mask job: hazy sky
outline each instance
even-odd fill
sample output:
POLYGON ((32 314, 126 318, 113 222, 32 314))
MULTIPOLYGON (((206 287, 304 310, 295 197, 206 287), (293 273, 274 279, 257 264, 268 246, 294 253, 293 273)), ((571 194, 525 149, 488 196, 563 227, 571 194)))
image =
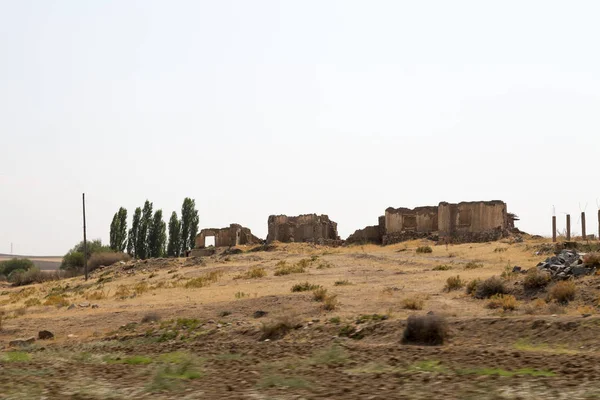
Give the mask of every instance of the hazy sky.
POLYGON ((11 241, 17 254, 61 255, 82 238, 81 192, 87 193, 88 237, 108 241, 110 220, 120 205, 132 212, 148 198, 169 217, 187 195, 197 200, 201 227, 222 227, 234 222, 250 227, 257 236, 266 237, 269 214, 325 213, 335 220, 344 239, 356 229, 375 224, 387 207, 435 205, 440 201, 503 199, 521 219, 519 227, 528 232, 549 235, 553 205, 563 229, 565 211, 578 223, 580 210, 587 209, 591 233, 597 230, 600 103, 599 2, 589 1, 223 1, 54 1, 0 0, 0 253, 9 253, 11 241))

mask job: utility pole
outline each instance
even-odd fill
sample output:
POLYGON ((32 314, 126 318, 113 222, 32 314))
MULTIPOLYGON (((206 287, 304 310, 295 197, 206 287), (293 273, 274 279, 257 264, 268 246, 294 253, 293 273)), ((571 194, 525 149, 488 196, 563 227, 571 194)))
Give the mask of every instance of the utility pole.
POLYGON ((83 206, 83 230, 84 252, 84 267, 85 279, 87 282, 88 278, 88 274, 87 255, 87 249, 86 228, 86 224, 85 203, 85 193, 82 194, 83 206))

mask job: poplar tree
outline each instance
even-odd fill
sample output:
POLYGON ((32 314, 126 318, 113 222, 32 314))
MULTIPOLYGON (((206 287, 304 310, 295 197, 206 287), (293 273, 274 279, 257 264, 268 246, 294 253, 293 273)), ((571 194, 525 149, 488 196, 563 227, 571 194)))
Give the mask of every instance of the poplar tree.
POLYGON ((126 248, 127 242, 127 216, 128 214, 126 208, 120 207, 118 214, 118 225, 117 246, 116 250, 120 252, 124 252, 126 248))
POLYGON ((194 247, 195 237, 197 234, 199 221, 198 212, 195 207, 195 200, 189 198, 185 198, 182 206, 181 217, 181 244, 182 252, 186 252, 194 247))
POLYGON ((149 254, 149 248, 148 235, 150 226, 152 222, 152 212, 153 204, 147 200, 146 200, 143 208, 140 221, 135 248, 136 257, 140 259, 144 259, 148 258, 149 254))
POLYGON ((177 212, 173 211, 169 223, 169 238, 167 248, 167 257, 178 257, 181 253, 181 224, 177 216, 177 212))
POLYGON ((166 225, 162 217, 162 210, 157 210, 154 214, 148 232, 148 255, 153 258, 162 257, 165 255, 166 233, 166 225))
POLYGON ((128 237, 127 250, 128 254, 133 257, 138 258, 137 250, 139 230, 141 218, 141 213, 142 211, 140 207, 137 207, 135 210, 132 222, 132 226, 129 232, 128 237))
POLYGON ((119 226, 118 227, 119 222, 118 213, 115 213, 114 215, 110 226, 109 243, 110 248, 114 251, 117 251, 118 245, 117 245, 119 226))

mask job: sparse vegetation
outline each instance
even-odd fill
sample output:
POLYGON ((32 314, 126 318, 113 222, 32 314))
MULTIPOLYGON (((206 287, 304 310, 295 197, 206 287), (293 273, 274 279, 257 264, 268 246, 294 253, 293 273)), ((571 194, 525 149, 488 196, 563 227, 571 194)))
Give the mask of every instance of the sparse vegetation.
POLYGON ((504 294, 508 292, 505 286, 504 280, 496 276, 493 276, 477 284, 475 293, 475 297, 480 299, 489 298, 494 295, 499 294, 504 294))
POLYGON ((488 301, 487 307, 491 309, 496 309, 501 308, 506 311, 510 311, 514 310, 518 308, 518 303, 515 297, 512 295, 496 294, 491 297, 489 303, 488 301))
POLYGON ((574 300, 577 288, 573 281, 569 280, 570 281, 561 281, 556 283, 549 289, 548 296, 549 300, 555 300, 559 303, 564 304, 568 303, 570 301, 574 300))
POLYGON ((424 301, 425 300, 420 297, 414 296, 415 297, 411 297, 403 299, 401 303, 403 308, 405 309, 414 310, 422 310, 424 305, 424 301))
POLYGON ((461 279, 459 275, 455 276, 453 276, 448 278, 446 282, 445 291, 448 291, 459 290, 465 286, 465 282, 461 279))
POLYGON ((46 298, 44 305, 49 306, 64 307, 69 305, 69 301, 67 299, 64 295, 51 295, 46 298))
POLYGON ((131 296, 131 290, 125 285, 119 285, 116 290, 115 293, 114 297, 123 300, 131 296))
POLYGON ((324 260, 322 261, 321 261, 317 267, 317 269, 325 269, 332 268, 333 266, 333 264, 328 261, 324 260))
POLYGON ((268 339, 273 340, 279 339, 283 337, 292 330, 300 328, 302 325, 292 316, 282 316, 273 321, 267 323, 263 323, 261 327, 261 336, 260 340, 264 340, 268 339))
POLYGON ((141 323, 147 323, 156 322, 160 321, 161 318, 159 314, 155 312, 152 312, 145 314, 141 321, 141 323))
POLYGON ((108 293, 103 290, 99 290, 88 293, 85 294, 84 298, 89 301, 95 301, 105 299, 108 297, 108 293))
POLYGON ((547 286, 551 279, 550 275, 544 271, 540 271, 536 268, 532 268, 526 273, 523 283, 525 289, 538 289, 543 288, 547 286))
POLYGON ((320 285, 312 284, 308 282, 304 282, 304 283, 295 284, 291 289, 292 292, 296 292, 311 291, 321 288, 321 286, 320 285))
POLYGON ((472 261, 471 261, 464 265, 464 269, 467 270, 482 268, 483 268, 483 264, 472 261))
POLYGON ((326 349, 316 352, 313 355, 309 360, 309 364, 320 365, 337 365, 345 363, 349 357, 346 351, 341 347, 337 345, 334 345, 326 349))
POLYGON ((441 316, 433 315, 418 316, 413 315, 408 318, 406 327, 403 334, 402 342, 405 344, 442 345, 448 337, 448 328, 445 320, 441 316))
POLYGON ((352 285, 352 283, 350 281, 346 280, 338 280, 340 281, 335 281, 334 285, 337 286, 341 286, 352 285))
POLYGON ((321 287, 313 291, 313 299, 316 301, 324 301, 324 300, 327 295, 327 289, 321 287))
POLYGON ((445 264, 441 265, 438 265, 432 269, 435 271, 444 271, 451 270, 452 268, 452 266, 445 264))
MULTIPOLYGON (((283 264, 282 264, 275 270, 274 275, 276 276, 280 276, 287 275, 295 273, 304 273, 306 268, 305 263, 301 263, 290 265, 284 262, 283 264)), ((309 262, 309 260, 306 261, 309 262)), ((300 260, 303 261, 305 260, 300 260)))
POLYGON ((593 266, 600 267, 600 252, 594 251, 596 252, 591 252, 586 254, 583 258, 584 263, 589 266, 593 266))
POLYGON ((234 279, 256 279, 264 277, 268 274, 267 273, 265 269, 260 267, 253 267, 244 273, 236 276, 234 279))
POLYGON ((220 271, 213 271, 196 278, 191 279, 185 284, 185 288, 200 288, 208 286, 213 283, 217 282, 223 273, 220 271))
POLYGON ((468 282, 466 286, 466 292, 468 295, 475 296, 476 291, 478 286, 481 282, 482 281, 478 278, 477 278, 468 282))
POLYGON ((328 295, 324 298, 323 303, 323 309, 327 311, 331 311, 336 309, 339 303, 337 299, 337 295, 328 295))
POLYGON ((420 254, 427 253, 432 253, 433 251, 431 247, 429 246, 421 246, 416 249, 416 253, 420 254))

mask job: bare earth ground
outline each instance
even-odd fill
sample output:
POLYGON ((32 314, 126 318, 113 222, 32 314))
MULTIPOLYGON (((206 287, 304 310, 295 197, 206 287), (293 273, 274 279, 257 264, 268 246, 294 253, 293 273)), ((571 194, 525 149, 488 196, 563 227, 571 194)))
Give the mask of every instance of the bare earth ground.
POLYGON ((543 241, 530 239, 522 243, 500 242, 442 247, 422 240, 384 247, 370 245, 332 248, 302 244, 278 244, 273 251, 248 252, 199 259, 153 260, 109 267, 94 272, 87 284, 81 277, 22 288, 1 288, 0 303, 4 312, 0 341, 5 351, 0 354, 0 399, 114 399, 137 398, 182 399, 426 399, 585 399, 600 398, 600 319, 597 315, 600 275, 579 279, 576 298, 566 306, 545 305, 546 291, 526 295, 522 289, 522 275, 510 277, 508 285, 519 300, 518 310, 505 312, 486 308, 488 301, 474 299, 461 290, 444 292, 447 277, 459 275, 464 280, 500 275, 507 266, 533 267, 549 255, 536 253, 543 241), (430 311, 446 317, 452 337, 442 346, 421 346, 400 344, 407 317, 412 314, 423 315, 430 311), (322 302, 314 301, 312 292, 291 292, 292 285, 305 282, 322 286, 339 301, 333 310, 325 310, 322 302), (35 336, 43 329, 52 331, 56 337, 20 349, 7 346, 10 340, 35 336), (305 265, 305 272, 274 276, 284 259, 287 266, 305 265), (405 310, 404 299, 422 299, 422 310, 405 310), (431 244, 433 253, 417 254, 416 247, 431 244), (253 268, 263 268, 267 276, 252 275, 243 275, 253 268), (277 322, 292 327, 287 334, 276 329, 277 322), (483 265, 479 268, 464 269, 469 260, 483 265), (444 271, 432 270, 443 263, 452 268, 444 271), (261 318, 256 311, 267 312, 261 318))

